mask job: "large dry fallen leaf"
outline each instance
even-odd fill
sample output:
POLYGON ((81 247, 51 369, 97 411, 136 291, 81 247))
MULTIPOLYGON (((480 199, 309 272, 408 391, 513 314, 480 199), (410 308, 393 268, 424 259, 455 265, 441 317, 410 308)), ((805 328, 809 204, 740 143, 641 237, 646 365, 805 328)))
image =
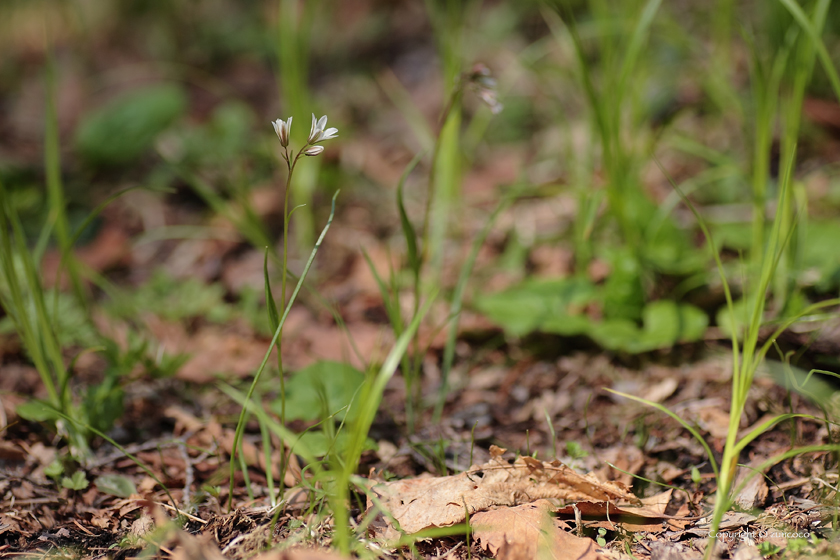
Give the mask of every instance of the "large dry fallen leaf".
MULTIPOLYGON (((599 481, 590 475, 581 475, 558 461, 543 462, 527 457, 520 457, 511 465, 501 457, 505 450, 491 445, 489 462, 458 475, 434 478, 412 479, 380 484, 372 488, 373 495, 393 517, 405 533, 412 534, 429 527, 448 527, 464 521, 466 511, 471 514, 488 509, 493 506, 512 506, 529 503, 546 498, 560 499, 566 502, 587 501, 617 501, 638 503, 638 499, 619 484, 599 481)), ((386 519, 383 536, 389 538, 393 534, 387 530, 391 524, 386 519)), ((374 504, 369 499, 368 510, 374 504)))
POLYGON ((509 508, 502 508, 477 513, 470 517, 473 534, 487 551, 498 560, 519 560, 573 558, 579 560, 596 560, 604 557, 597 553, 595 543, 590 539, 576 536, 564 530, 557 524, 566 525, 563 521, 552 518, 551 512, 555 507, 547 500, 539 500, 532 503, 509 508))

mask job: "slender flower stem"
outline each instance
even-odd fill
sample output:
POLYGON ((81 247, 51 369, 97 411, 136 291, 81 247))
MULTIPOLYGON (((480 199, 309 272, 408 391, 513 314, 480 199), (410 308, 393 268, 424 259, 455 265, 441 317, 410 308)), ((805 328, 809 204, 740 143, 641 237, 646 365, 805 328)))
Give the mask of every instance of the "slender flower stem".
MULTIPOLYGON (((283 217, 284 215, 283 252, 280 311, 281 316, 285 311, 286 305, 288 266, 289 232, 290 215, 289 206, 291 187, 291 181, 295 167, 299 158, 304 152, 303 148, 292 158, 289 153, 288 148, 284 148, 284 152, 283 157, 287 164, 287 178, 285 186, 283 217)), ((285 426, 285 413, 286 412, 284 374, 281 348, 282 334, 281 330, 281 336, 278 340, 277 346, 279 374, 280 378, 281 406, 281 423, 285 426)))
MULTIPOLYGON (((291 124, 294 118, 290 117, 284 121, 280 119, 271 122, 283 149, 281 156, 287 165, 287 175, 285 183, 283 214, 283 250, 280 304, 280 314, 283 318, 276 327, 276 331, 272 345, 276 344, 280 391, 280 423, 285 426, 286 414, 285 374, 283 364, 281 347, 283 324, 288 313, 287 292, 288 260, 290 219, 292 211, 289 207, 293 173, 300 156, 317 156, 325 150, 319 143, 336 137, 338 130, 334 128, 326 128, 327 119, 326 114, 317 120, 313 114, 309 138, 305 144, 297 153, 289 149, 291 124)), ((231 471, 229 508, 232 502, 233 486, 233 471, 236 457, 239 453, 239 443, 241 439, 242 428, 247 408, 243 407, 237 429, 231 460, 231 471)), ((271 307, 270 316, 275 319, 278 315, 273 296, 271 296, 267 268, 266 269, 266 292, 267 304, 271 307)), ((281 494, 288 463, 288 458, 284 444, 280 468, 280 490, 281 494)), ((256 376, 246 399, 250 399, 260 373, 265 365, 265 361, 256 376)), ((304 269, 303 277, 307 273, 312 261, 312 256, 304 269)), ((316 252, 324 234, 315 247, 316 252)), ((297 296, 297 289, 292 296, 292 300, 297 296)))

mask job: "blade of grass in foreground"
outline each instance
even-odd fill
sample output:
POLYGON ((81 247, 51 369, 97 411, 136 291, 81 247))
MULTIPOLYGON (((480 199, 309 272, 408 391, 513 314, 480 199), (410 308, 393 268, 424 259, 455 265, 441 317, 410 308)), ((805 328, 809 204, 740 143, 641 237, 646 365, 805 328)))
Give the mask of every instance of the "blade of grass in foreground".
MULTIPOLYGON (((330 214, 327 223, 323 229, 313 249, 277 327, 268 349, 257 371, 246 395, 246 400, 250 400, 270 357, 272 351, 278 342, 284 324, 295 300, 311 267, 317 253, 331 225, 335 212, 335 201, 340 191, 336 191, 332 199, 330 214)), ((247 407, 243 406, 237 425, 233 444, 231 452, 228 509, 232 507, 235 468, 235 458, 238 452, 244 430, 247 407)))
POLYGON ((393 376, 417 329, 436 298, 437 294, 433 292, 415 316, 411 323, 396 342, 376 376, 367 380, 364 385, 359 399, 360 407, 358 415, 350 427, 350 437, 340 469, 340 474, 336 485, 337 491, 330 497, 335 520, 336 538, 339 550, 345 555, 349 553, 350 532, 349 523, 349 513, 346 506, 349 496, 349 486, 351 477, 355 474, 369 431, 377 412, 387 383, 393 376))

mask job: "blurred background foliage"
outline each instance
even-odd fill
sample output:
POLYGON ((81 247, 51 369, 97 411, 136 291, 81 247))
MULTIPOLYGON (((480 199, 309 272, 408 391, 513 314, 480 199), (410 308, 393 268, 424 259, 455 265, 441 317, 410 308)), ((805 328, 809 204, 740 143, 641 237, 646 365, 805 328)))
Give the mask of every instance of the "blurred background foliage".
MULTIPOLYGON (((260 271, 241 280, 231 270, 268 245, 276 255, 283 229, 277 214, 284 176, 270 120, 293 116, 292 142, 303 142, 311 114, 327 114, 340 133, 322 157, 309 159, 296 176, 292 199, 307 206, 295 212, 293 270, 297 272, 327 214, 333 191, 343 189, 336 220, 343 229, 317 271, 318 283, 339 283, 356 265, 359 246, 383 245, 398 261, 407 249, 394 196, 400 174, 418 152, 424 155, 405 185, 407 215, 422 234, 424 257, 431 263, 424 293, 439 285, 451 292, 466 247, 503 196, 518 193, 489 235, 464 301, 514 338, 538 331, 565 336, 583 336, 611 351, 640 353, 703 339, 709 326, 740 328, 717 317, 724 302, 720 282, 699 227, 658 167, 657 160, 694 203, 711 228, 739 297, 746 293, 777 205, 776 189, 785 142, 793 137, 797 146, 788 253, 770 293, 769 318, 791 315, 840 289, 838 142, 840 112, 825 68, 803 54, 800 29, 783 2, 585 1, 374 0, 174 1, 5 0, 0 11, 0 183, 33 246, 50 214, 44 166, 50 67, 54 78, 61 178, 70 227, 79 227, 92 209, 118 191, 134 187, 80 234, 79 245, 90 244, 114 223, 127 239, 127 254, 98 266, 88 302, 106 298, 111 315, 124 318, 141 309, 173 321, 203 318, 219 324, 242 316, 261 334, 267 329, 260 317, 260 271), (467 84, 478 62, 491 71, 504 110, 496 115, 467 84), (799 74, 806 80, 802 99, 793 99, 799 74), (788 112, 803 117, 790 137, 788 112), (202 240, 215 242, 212 250, 189 243, 202 240), (423 207, 433 201, 425 229, 423 207)), ((826 49, 835 61, 840 57, 840 10, 832 4, 821 27, 826 49)), ((399 261, 394 272, 398 289, 411 284, 399 261)), ((809 16, 821 3, 802 0, 797 5, 809 16)), ((68 327, 81 339, 86 330, 68 327)))

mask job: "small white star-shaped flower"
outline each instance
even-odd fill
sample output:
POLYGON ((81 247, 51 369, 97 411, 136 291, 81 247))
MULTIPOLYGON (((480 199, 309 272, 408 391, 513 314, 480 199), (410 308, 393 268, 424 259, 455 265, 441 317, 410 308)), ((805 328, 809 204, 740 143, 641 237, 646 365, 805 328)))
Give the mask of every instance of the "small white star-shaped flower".
POLYGON ((336 137, 337 135, 338 129, 333 127, 325 129, 327 122, 327 116, 325 115, 318 119, 312 113, 312 121, 310 133, 308 141, 309 144, 313 144, 336 137))
POLYGON ((278 119, 272 122, 273 126, 282 146, 287 147, 289 143, 290 133, 290 129, 292 122, 293 117, 289 117, 287 121, 285 121, 278 119))

